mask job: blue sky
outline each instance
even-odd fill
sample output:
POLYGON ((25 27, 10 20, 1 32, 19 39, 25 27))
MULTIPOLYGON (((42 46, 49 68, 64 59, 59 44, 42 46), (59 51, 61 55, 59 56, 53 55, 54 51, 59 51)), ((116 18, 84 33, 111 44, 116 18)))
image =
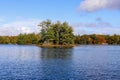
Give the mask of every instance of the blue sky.
POLYGON ((120 22, 119 24, 120 18, 120 1, 118 0, 110 0, 112 1, 106 0, 73 0, 75 1, 69 0, 1 0, 0 3, 0 35, 16 35, 20 33, 24 33, 39 32, 37 28, 37 24, 42 21, 48 19, 52 19, 50 20, 55 21, 59 20, 63 22, 64 21, 66 21, 73 27, 75 35, 76 34, 95 34, 93 33, 100 34, 120 34, 120 22))

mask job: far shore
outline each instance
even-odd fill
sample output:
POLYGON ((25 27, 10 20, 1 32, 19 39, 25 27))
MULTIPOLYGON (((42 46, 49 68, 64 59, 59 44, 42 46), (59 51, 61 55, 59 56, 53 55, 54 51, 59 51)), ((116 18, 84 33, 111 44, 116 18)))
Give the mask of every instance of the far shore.
POLYGON ((41 44, 43 45, 39 44, 0 44, 1 45, 19 45, 32 46, 37 46, 43 48, 72 48, 78 46, 120 46, 120 45, 113 44, 109 45, 111 44, 90 44, 92 45, 88 44, 90 45, 86 44, 74 44, 64 45, 60 45, 46 44, 41 44))

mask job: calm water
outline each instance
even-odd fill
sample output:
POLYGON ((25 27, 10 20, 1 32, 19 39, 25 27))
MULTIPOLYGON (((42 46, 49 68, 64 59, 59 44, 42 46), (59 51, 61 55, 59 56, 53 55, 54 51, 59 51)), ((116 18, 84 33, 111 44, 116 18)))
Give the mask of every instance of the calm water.
POLYGON ((52 49, 45 48, 41 48, 34 46, 30 46, 10 45, 0 45, 0 80, 120 80, 120 46, 79 46, 69 49, 60 49, 50 48, 52 49))

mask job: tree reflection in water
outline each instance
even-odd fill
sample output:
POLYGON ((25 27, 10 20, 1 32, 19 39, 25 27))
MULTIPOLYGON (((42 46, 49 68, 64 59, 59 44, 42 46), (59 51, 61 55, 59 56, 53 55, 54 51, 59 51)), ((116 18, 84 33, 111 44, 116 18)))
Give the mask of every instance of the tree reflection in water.
POLYGON ((40 52, 41 56, 41 64, 40 64, 42 72, 41 78, 44 80, 67 80, 70 78, 68 77, 73 77, 75 74, 72 72, 74 69, 72 66, 73 64, 72 60, 73 52, 73 48, 66 49, 60 48, 41 48, 41 54, 40 52), (71 73, 74 74, 74 75, 71 75, 71 73))
POLYGON ((71 58, 72 54, 72 48, 67 49, 59 48, 42 48, 41 51, 41 58, 46 59, 66 59, 71 58))

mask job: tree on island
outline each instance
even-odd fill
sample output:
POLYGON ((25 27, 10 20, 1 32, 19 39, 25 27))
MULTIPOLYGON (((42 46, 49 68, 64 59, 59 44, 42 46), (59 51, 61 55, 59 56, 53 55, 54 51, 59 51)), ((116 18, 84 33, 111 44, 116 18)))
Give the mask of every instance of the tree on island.
POLYGON ((67 45, 74 44, 74 37, 73 30, 71 26, 68 26, 70 25, 66 22, 61 23, 60 21, 55 22, 57 23, 53 23, 49 20, 47 20, 42 22, 38 25, 41 27, 41 33, 40 31, 41 38, 40 43, 43 44, 58 45, 67 45))
POLYGON ((114 45, 120 45, 120 35, 115 34, 113 35, 107 35, 93 34, 75 35, 73 34, 73 30, 71 26, 68 26, 70 25, 66 22, 63 22, 63 23, 59 21, 53 23, 52 21, 48 20, 44 21, 39 24, 41 30, 40 31, 38 34, 33 33, 25 34, 20 34, 16 36, 0 36, 0 44, 23 44, 21 45, 33 44, 43 47, 62 47, 60 46, 65 47, 73 47, 73 44, 80 45, 89 45, 93 44, 94 45, 99 44, 99 45, 103 44, 114 45))

